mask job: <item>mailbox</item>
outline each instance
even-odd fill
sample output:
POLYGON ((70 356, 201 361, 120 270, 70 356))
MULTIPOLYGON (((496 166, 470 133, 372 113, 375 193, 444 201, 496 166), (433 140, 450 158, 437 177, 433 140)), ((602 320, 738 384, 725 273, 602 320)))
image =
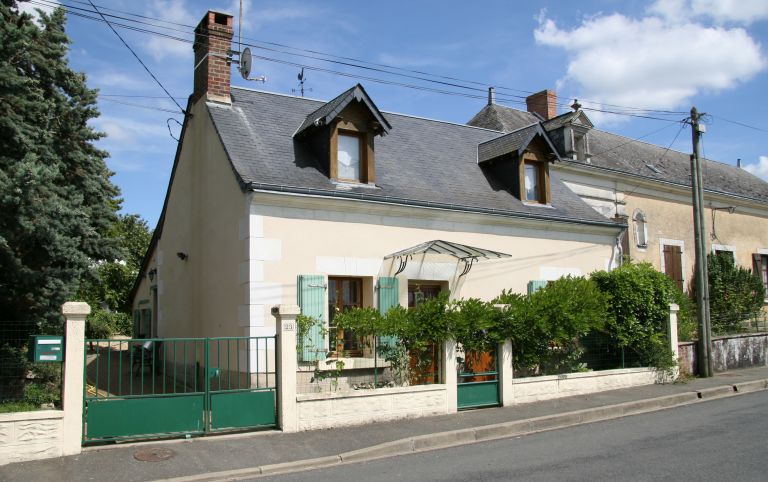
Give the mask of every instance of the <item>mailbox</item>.
POLYGON ((64 349, 63 336, 36 335, 31 337, 29 352, 29 360, 32 362, 62 362, 64 358, 64 349))

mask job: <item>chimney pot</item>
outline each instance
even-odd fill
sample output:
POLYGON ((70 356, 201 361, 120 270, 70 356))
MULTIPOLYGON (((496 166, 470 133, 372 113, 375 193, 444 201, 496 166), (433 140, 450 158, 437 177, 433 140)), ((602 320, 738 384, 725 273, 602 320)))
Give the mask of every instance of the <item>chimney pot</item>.
POLYGON ((547 89, 531 95, 526 98, 526 103, 528 112, 537 114, 545 120, 553 118, 557 116, 557 95, 555 91, 547 89))
POLYGON ((495 88, 493 87, 489 87, 488 90, 488 105, 492 105, 495 104, 495 88))

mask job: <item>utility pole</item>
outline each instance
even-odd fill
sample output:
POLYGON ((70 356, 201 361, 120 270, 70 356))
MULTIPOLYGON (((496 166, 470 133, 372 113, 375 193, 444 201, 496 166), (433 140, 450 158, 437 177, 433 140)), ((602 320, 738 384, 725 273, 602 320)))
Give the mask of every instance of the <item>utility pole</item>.
POLYGON ((698 328, 699 334, 697 360, 699 375, 703 377, 713 377, 713 367, 711 355, 711 332, 708 281, 706 244, 704 214, 704 202, 701 166, 701 134, 706 131, 705 126, 700 123, 700 115, 695 107, 692 107, 690 121, 692 129, 693 154, 690 159, 691 163, 691 173, 692 195, 695 242, 695 288, 696 286, 698 328))

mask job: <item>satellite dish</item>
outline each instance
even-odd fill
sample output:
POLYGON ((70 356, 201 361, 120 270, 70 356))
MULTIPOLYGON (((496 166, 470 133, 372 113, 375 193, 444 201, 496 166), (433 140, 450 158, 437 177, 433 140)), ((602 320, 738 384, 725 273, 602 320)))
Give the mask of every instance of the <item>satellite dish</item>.
POLYGON ((242 76, 245 80, 249 80, 249 76, 251 72, 252 64, 252 57, 251 53, 250 48, 245 48, 242 52, 240 56, 240 72, 242 76))

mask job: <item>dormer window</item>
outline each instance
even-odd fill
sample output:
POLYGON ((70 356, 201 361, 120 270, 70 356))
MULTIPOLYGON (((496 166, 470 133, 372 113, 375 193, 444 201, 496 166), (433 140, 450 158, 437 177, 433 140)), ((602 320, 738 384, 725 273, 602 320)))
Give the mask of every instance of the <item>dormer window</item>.
POLYGON ((559 158, 553 144, 540 124, 537 123, 478 145, 478 162, 487 172, 494 181, 505 187, 510 193, 524 203, 547 205, 551 204, 549 164, 559 158))
POLYGON ((317 157, 320 169, 333 181, 340 183, 350 183, 375 185, 375 161, 374 138, 388 134, 391 127, 388 121, 373 103, 361 85, 357 84, 334 99, 321 106, 306 117, 293 136, 313 151, 317 157))
POLYGON ((364 156, 363 147, 363 138, 360 134, 340 131, 337 138, 337 153, 336 157, 337 177, 340 180, 358 182, 362 182, 361 174, 364 156))

